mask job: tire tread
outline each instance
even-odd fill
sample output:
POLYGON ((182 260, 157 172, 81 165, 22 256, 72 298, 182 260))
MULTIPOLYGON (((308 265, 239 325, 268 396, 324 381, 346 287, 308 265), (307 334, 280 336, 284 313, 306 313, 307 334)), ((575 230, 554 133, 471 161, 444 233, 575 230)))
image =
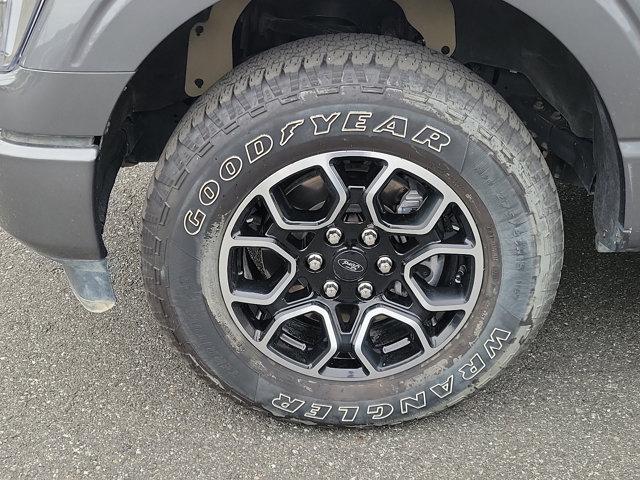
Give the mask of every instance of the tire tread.
MULTIPOLYGON (((555 183, 541 153, 524 124, 502 97, 481 79, 462 65, 424 47, 394 38, 371 35, 340 34, 303 39, 257 55, 227 74, 195 103, 179 124, 160 158, 149 186, 143 220, 141 251, 142 272, 150 305, 164 332, 197 373, 213 386, 246 406, 265 411, 263 407, 237 395, 202 367, 194 350, 181 333, 169 295, 170 281, 163 267, 167 240, 163 236, 164 221, 171 207, 172 192, 180 190, 182 176, 189 174, 189 163, 211 145, 216 136, 232 132, 245 115, 259 116, 269 102, 287 103, 298 100, 301 92, 314 89, 318 94, 337 94, 345 81, 360 85, 361 91, 383 93, 390 88, 411 102, 420 102, 441 115, 449 122, 462 128, 494 152, 504 169, 520 184, 536 229, 546 234, 536 235, 540 274, 533 293, 530 311, 517 339, 494 366, 495 371, 471 387, 476 390, 497 375, 522 348, 534 338, 551 308, 560 279, 563 251, 562 217, 555 183), (420 72, 423 82, 406 82, 408 72, 420 72)), ((440 406, 440 411, 463 398, 459 396, 440 406)))

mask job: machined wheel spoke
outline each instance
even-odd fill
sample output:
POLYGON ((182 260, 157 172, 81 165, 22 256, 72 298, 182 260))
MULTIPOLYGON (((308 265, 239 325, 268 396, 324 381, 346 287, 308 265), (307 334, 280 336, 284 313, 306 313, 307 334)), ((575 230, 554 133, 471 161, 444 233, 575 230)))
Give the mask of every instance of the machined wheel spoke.
MULTIPOLYGON (((330 313, 326 308, 319 305, 311 304, 302 306, 283 311, 276 315, 274 319, 263 333, 258 343, 265 352, 271 352, 272 355, 279 355, 268 347, 275 335, 286 322, 305 315, 313 313, 318 315, 322 318, 322 322, 328 343, 328 348, 308 365, 298 367, 308 373, 319 375, 320 371, 334 355, 338 348, 338 341, 330 313)), ((304 344, 288 337, 287 341, 301 349, 305 348, 304 344)))
POLYGON ((278 223, 274 222, 266 229, 265 235, 269 238, 272 238, 284 244, 287 243, 288 236, 291 234, 291 230, 287 228, 282 228, 278 223))
POLYGON ((258 194, 262 196, 269 211, 277 225, 282 229, 295 231, 314 230, 322 228, 330 224, 335 220, 346 203, 348 193, 346 187, 331 163, 333 156, 329 154, 321 154, 306 160, 299 170, 305 167, 310 168, 320 168, 328 181, 333 195, 334 205, 324 218, 313 221, 303 220, 291 220, 285 217, 284 213, 284 208, 274 196, 272 190, 279 183, 287 179, 287 175, 289 172, 285 169, 274 175, 273 181, 264 187, 258 190, 258 194))
POLYGON ((370 186, 365 194, 366 205, 375 226, 391 233, 405 235, 423 235, 432 231, 447 209, 452 204, 459 204, 456 194, 441 180, 436 176, 430 173, 426 173, 423 179, 429 186, 436 190, 426 198, 421 213, 410 223, 395 223, 383 220, 376 207, 376 198, 398 170, 398 166, 394 160, 388 160, 387 165, 370 186))
POLYGON ((274 239, 293 255, 297 256, 302 255, 309 249, 310 244, 314 237, 314 233, 310 231, 293 231, 287 228, 283 228, 275 222, 272 222, 266 230, 265 235, 266 237, 274 239))
POLYGON ((438 243, 432 244, 428 246, 421 252, 413 257, 407 265, 412 266, 435 255, 467 255, 476 258, 482 254, 480 247, 474 243, 470 242, 463 243, 457 244, 438 243))
MULTIPOLYGON (((296 260, 273 239, 262 237, 235 237, 229 242, 230 248, 244 248, 267 249, 277 253, 288 265, 286 273, 269 292, 262 292, 257 289, 253 290, 245 289, 230 288, 230 301, 258 305, 271 305, 279 298, 291 283, 296 275, 296 260)), ((227 279, 220 279, 224 282, 227 279)))
POLYGON ((387 375, 399 370, 409 368, 431 355, 432 348, 425 331, 419 320, 412 315, 408 315, 397 309, 384 306, 370 308, 364 315, 353 338, 353 346, 355 354, 368 372, 368 378, 374 378, 382 374, 387 375), (409 327, 414 334, 412 341, 405 337, 391 344, 381 347, 382 354, 388 354, 417 342, 418 353, 409 358, 407 362, 402 363, 396 367, 386 368, 376 365, 373 358, 375 355, 367 344, 370 330, 377 317, 388 318, 404 324, 409 327))
POLYGON ((483 267, 482 262, 482 251, 479 245, 468 242, 463 244, 436 244, 428 247, 405 265, 404 279, 409 288, 422 307, 431 312, 456 311, 460 310, 468 313, 475 303, 476 297, 467 295, 463 292, 448 287, 436 287, 430 288, 428 293, 416 280, 411 270, 417 265, 437 255, 457 255, 468 256, 474 259, 475 282, 481 281, 483 267))
POLYGON ((298 287, 298 289, 304 289, 307 293, 306 286, 301 281, 300 277, 294 276, 288 282, 283 289, 283 293, 276 298, 272 303, 264 307, 268 311, 274 316, 278 314, 279 312, 298 305, 303 302, 309 300, 308 296, 303 298, 289 297, 289 292, 294 292, 292 287, 298 287))
POLYGON ((349 323, 344 322, 338 310, 345 305, 336 304, 331 310, 331 314, 337 334, 339 347, 346 350, 351 350, 358 327, 362 321, 364 310, 360 305, 349 305, 349 307, 353 309, 350 313, 349 323))
POLYGON ((426 217, 425 223, 421 227, 419 231, 422 235, 432 231, 436 225, 440 220, 448 207, 453 203, 455 203, 454 199, 445 194, 442 198, 436 201, 434 205, 431 206, 426 217))

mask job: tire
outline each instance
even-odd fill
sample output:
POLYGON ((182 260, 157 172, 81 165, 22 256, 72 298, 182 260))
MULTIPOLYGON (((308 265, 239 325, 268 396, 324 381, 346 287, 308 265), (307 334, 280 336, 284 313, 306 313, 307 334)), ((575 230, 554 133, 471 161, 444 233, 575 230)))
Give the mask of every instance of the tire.
MULTIPOLYGON (((258 55, 232 71, 194 104, 165 148, 148 192, 142 240, 142 270, 151 308, 177 348, 209 382, 241 402, 280 417, 311 424, 362 426, 394 424, 435 413, 464 399, 497 375, 536 333, 549 312, 559 283, 563 252, 563 225, 556 188, 540 151, 519 118, 491 87, 459 63, 418 45, 396 39, 371 35, 331 35, 300 40, 258 55), (322 238, 344 199, 340 192, 348 194, 347 204, 359 213, 341 213, 334 219, 346 222, 340 241, 351 257, 323 257, 322 267, 307 256, 290 259, 274 249, 266 225, 283 235, 277 220, 304 229, 285 238, 300 249, 322 238), (380 267, 362 266, 375 249, 390 244, 409 259, 408 249, 419 251, 436 234, 441 250, 428 243, 424 262, 392 264, 400 279, 381 294, 377 286, 360 290, 366 274, 383 282, 380 267), (339 297, 363 299, 355 308, 353 331, 367 327, 361 336, 348 336, 355 350, 339 358, 327 356, 338 340, 331 338, 334 318, 323 302, 337 291, 339 297), (297 290, 310 297, 301 302, 301 312, 311 304, 317 310, 262 328, 258 322, 287 317, 243 299, 263 295, 266 301, 294 303, 297 290), (359 207, 355 171, 375 182, 397 160, 400 167, 375 192, 371 182, 362 195, 369 209, 359 207), (324 200, 307 209, 313 190, 303 190, 299 199, 291 196, 309 177, 320 183, 324 200), (381 235, 368 247, 363 236, 348 237, 349 225, 363 221, 381 235), (452 302, 454 310, 429 314, 429 322, 410 315, 422 308, 452 302), (341 276, 336 290, 316 291, 314 275, 329 277, 341 276), (291 272, 305 276, 296 287, 274 294, 291 272), (452 201, 428 233, 423 232, 443 198, 452 201), (370 309, 397 301, 398 317, 370 309), (449 248, 446 237, 474 249, 472 255, 449 248), (393 233, 395 228, 421 232, 414 237, 393 233), (273 211, 265 198, 270 196, 278 204, 273 211), (403 337, 386 345, 386 335, 403 337), (368 215, 379 219, 375 225, 367 222, 368 215), (400 191, 404 197, 386 200, 400 191)), ((329 240, 317 247, 332 252, 329 240)))

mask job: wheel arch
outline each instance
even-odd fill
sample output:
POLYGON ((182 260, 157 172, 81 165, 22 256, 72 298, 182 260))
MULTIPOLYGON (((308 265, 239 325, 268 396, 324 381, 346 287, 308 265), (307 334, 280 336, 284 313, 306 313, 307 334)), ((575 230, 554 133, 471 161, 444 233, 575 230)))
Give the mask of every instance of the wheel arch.
MULTIPOLYGON (((207 14, 208 10, 215 5, 225 3, 247 4, 250 0, 186 0, 179 2, 148 0, 91 0, 80 4, 76 15, 70 16, 63 0, 54 0, 46 3, 40 20, 28 44, 23 61, 24 67, 47 71, 122 72, 133 72, 139 69, 151 53, 169 36, 184 23, 207 14), (152 23, 147 20, 150 12, 157 12, 152 23)), ((632 107, 624 108, 625 103, 636 105, 640 103, 640 91, 633 88, 636 79, 640 77, 640 7, 631 7, 626 0, 568 0, 552 7, 543 3, 524 0, 484 0, 480 2, 465 0, 451 0, 457 10, 467 8, 474 3, 487 5, 496 4, 509 5, 520 11, 539 24, 571 52, 584 68, 602 96, 605 105, 611 110, 612 121, 620 139, 635 139, 640 137, 640 120, 632 107), (617 74, 611 78, 611 58, 625 58, 615 65, 617 74)), ((440 4, 443 0, 398 0, 398 4, 440 4)), ((418 14, 405 7, 408 17, 418 14)))
MULTIPOLYGON (((640 246, 629 243, 634 220, 625 207, 631 197, 627 191, 632 187, 620 150, 619 142, 640 138, 640 119, 632 106, 640 104, 640 93, 632 84, 640 75, 640 38, 637 15, 624 0, 603 3, 599 0, 570 0, 554 8, 525 0, 484 0, 478 3, 467 0, 450 0, 455 13, 454 30, 458 46, 450 53, 456 56, 463 52, 465 31, 463 17, 476 5, 481 4, 520 15, 535 27, 532 31, 545 34, 558 51, 564 49, 575 63, 571 67, 569 79, 580 83, 578 90, 585 95, 570 94, 572 90, 557 80, 546 83, 544 74, 534 84, 545 99, 564 114, 578 137, 589 137, 595 140, 591 168, 600 185, 595 187, 596 199, 595 216, 599 249, 603 251, 633 250, 640 246), (610 58, 621 58, 625 60, 616 62, 616 76, 611 75, 610 58), (588 103, 592 120, 582 116, 581 107, 588 103), (599 29, 592 29, 594 21, 598 23, 599 29)), ((171 1, 159 6, 151 0, 98 2, 88 2, 86 25, 75 29, 73 44, 81 46, 67 51, 60 49, 58 59, 38 41, 30 43, 26 57, 31 67, 92 71, 104 69, 115 71, 137 71, 123 93, 111 116, 110 129, 129 142, 124 151, 137 149, 137 155, 127 157, 132 162, 156 159, 159 152, 137 142, 145 135, 133 131, 134 143, 130 139, 132 99, 149 85, 149 76, 158 74, 159 68, 175 49, 170 39, 187 35, 187 56, 190 36, 196 24, 207 21, 211 7, 238 2, 227 14, 229 19, 243 10, 250 0, 187 0, 175 6, 171 1), (162 12, 157 21, 140 31, 140 25, 130 19, 148 15, 149 10, 162 12)), ((154 102, 153 95, 147 95, 150 105, 157 107, 154 111, 169 109, 161 118, 173 117, 153 138, 157 140, 168 137, 184 105, 185 98, 172 102, 154 102)), ((113 154, 123 150, 109 145, 109 131, 104 138, 106 147, 98 164, 118 163, 122 158, 113 154)), ((213 55, 219 60, 226 56, 228 71, 233 63, 232 38, 213 55)), ((186 77, 186 65, 174 62, 166 73, 176 81, 175 75, 186 77)), ((104 198, 100 204, 106 205, 110 188, 108 175, 105 185, 96 185, 104 198)), ((508 62, 486 58, 482 61, 498 67, 512 68, 508 62)), ((518 67, 526 69, 526 63, 536 61, 534 48, 518 67)), ((492 11, 485 19, 491 33, 497 24, 492 11)), ((55 3, 44 13, 56 17, 55 3)), ((462 60, 471 61, 478 59, 468 52, 462 60)), ((184 89, 185 79, 179 77, 177 86, 184 89)), ((532 41, 524 33, 519 41, 532 41)), ((398 4, 415 2, 415 0, 399 0, 398 4)), ((424 4, 442 0, 422 0, 424 4)))

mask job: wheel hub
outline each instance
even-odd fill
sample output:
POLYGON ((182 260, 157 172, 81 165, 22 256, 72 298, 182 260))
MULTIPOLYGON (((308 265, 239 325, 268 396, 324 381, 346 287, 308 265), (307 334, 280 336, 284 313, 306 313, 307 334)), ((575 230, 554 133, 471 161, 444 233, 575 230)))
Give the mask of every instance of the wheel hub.
POLYGON ((482 281, 483 257, 479 233, 471 214, 458 194, 441 179, 417 164, 383 153, 352 151, 319 155, 295 162, 266 179, 242 202, 224 234, 221 250, 219 274, 223 296, 230 314, 246 338, 267 357, 301 374, 347 381, 375 379, 407 370, 436 354, 455 336, 473 310, 482 281))
POLYGON ((367 272, 369 263, 366 256, 358 250, 352 249, 347 249, 335 255, 333 262, 333 270, 336 277, 345 282, 354 282, 363 279, 367 272))

